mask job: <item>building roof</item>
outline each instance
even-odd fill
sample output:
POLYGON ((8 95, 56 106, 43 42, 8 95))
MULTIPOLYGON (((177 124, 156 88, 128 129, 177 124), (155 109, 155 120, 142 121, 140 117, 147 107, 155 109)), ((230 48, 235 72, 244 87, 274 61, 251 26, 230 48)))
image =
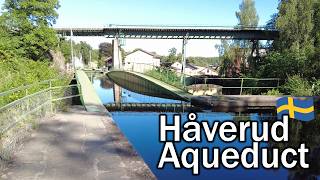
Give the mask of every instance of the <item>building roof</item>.
MULTIPOLYGON (((194 70, 198 69, 198 67, 192 64, 188 63, 186 63, 186 68, 190 68, 190 69, 194 70)), ((179 65, 177 66, 181 66, 183 65, 179 62, 176 62, 171 65, 172 66, 175 64, 179 65)))
POLYGON ((127 56, 136 52, 139 51, 143 52, 149 55, 154 57, 155 58, 160 58, 160 56, 154 53, 150 52, 147 51, 140 48, 138 48, 134 50, 133 51, 126 54, 126 56, 127 56))
POLYGON ((104 60, 107 61, 112 60, 112 56, 108 57, 104 60))

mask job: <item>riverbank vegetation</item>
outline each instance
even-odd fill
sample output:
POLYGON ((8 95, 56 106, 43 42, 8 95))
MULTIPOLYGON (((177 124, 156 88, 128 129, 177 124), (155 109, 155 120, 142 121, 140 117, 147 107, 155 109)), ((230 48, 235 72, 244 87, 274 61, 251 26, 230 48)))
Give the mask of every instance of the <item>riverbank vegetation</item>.
MULTIPOLYGON (((99 55, 99 51, 98 49, 94 49, 87 43, 83 41, 80 41, 79 43, 72 41, 73 52, 73 56, 80 59, 81 57, 84 64, 87 65, 94 63, 99 64, 99 59, 100 61, 99 55)), ((63 38, 62 37, 59 41, 58 46, 58 50, 61 51, 65 59, 64 63, 72 63, 71 47, 71 40, 67 40, 63 38)))
POLYGON ((180 80, 180 76, 177 75, 177 73, 168 68, 156 68, 158 69, 153 69, 149 71, 148 70, 145 74, 159 80, 176 87, 182 89, 184 88, 183 85, 180 80))
MULTIPOLYGON (((271 29, 277 29, 280 33, 280 37, 276 40, 272 42, 257 44, 260 46, 260 50, 252 51, 255 44, 249 41, 223 41, 221 45, 217 47, 220 53, 221 64, 220 75, 227 77, 235 77, 280 78, 286 82, 280 89, 280 93, 302 96, 315 95, 319 95, 320 73, 320 7, 320 2, 317 0, 304 0, 306 1, 293 0, 289 1, 281 0, 278 7, 279 12, 273 15, 266 26, 271 29), (260 54, 261 49, 266 50, 266 55, 260 54)), ((244 27, 257 26, 259 18, 255 9, 255 5, 253 0, 244 0, 240 6, 240 11, 235 13, 239 22, 237 26, 244 27)))
MULTIPOLYGON (((0 92, 2 92, 19 86, 36 83, 48 79, 54 79, 60 77, 66 77, 66 74, 59 72, 52 61, 52 51, 57 51, 59 40, 55 32, 51 27, 55 22, 58 15, 56 11, 59 7, 58 0, 42 1, 27 1, 5 0, 3 7, 3 12, 0 17, 0 92)), ((23 93, 11 95, 10 97, 2 97, 3 102, 11 101, 21 97, 23 93)), ((40 86, 36 86, 31 92, 39 90, 40 86)), ((58 81, 62 84, 65 84, 65 81, 58 81)))
MULTIPOLYGON (((200 57, 196 56, 194 57, 187 57, 186 62, 189 63, 190 63, 196 66, 206 67, 213 66, 218 66, 220 63, 220 58, 218 57, 200 57)), ((170 48, 168 52, 169 53, 167 56, 163 56, 162 55, 161 60, 163 64, 168 64, 170 65, 176 62, 181 62, 182 56, 182 54, 181 53, 177 53, 177 49, 175 48, 170 48)))

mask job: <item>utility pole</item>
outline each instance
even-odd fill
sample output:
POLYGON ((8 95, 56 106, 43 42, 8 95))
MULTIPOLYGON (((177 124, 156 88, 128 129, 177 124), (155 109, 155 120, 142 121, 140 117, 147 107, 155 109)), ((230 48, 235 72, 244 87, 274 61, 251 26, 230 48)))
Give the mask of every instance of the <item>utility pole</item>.
POLYGON ((73 32, 71 27, 70 35, 70 39, 71 53, 71 61, 73 65, 73 69, 75 73, 75 63, 74 58, 73 43, 73 32))
POLYGON ((91 64, 92 60, 92 53, 91 55, 92 51, 90 48, 89 55, 89 68, 92 68, 92 62, 91 64))
POLYGON ((181 77, 181 85, 182 83, 185 88, 185 76, 186 60, 186 49, 187 41, 189 34, 187 33, 185 37, 183 39, 182 54, 182 62, 181 77))

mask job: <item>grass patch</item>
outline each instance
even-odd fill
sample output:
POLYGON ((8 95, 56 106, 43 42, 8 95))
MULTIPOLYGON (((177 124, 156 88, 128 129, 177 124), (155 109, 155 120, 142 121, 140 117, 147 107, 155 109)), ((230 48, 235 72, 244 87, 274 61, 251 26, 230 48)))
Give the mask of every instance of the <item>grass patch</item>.
POLYGON ((160 69, 154 69, 147 72, 145 74, 159 80, 176 87, 182 89, 184 89, 183 85, 180 80, 180 76, 177 75, 176 72, 172 71, 173 70, 164 69, 158 68, 160 69))

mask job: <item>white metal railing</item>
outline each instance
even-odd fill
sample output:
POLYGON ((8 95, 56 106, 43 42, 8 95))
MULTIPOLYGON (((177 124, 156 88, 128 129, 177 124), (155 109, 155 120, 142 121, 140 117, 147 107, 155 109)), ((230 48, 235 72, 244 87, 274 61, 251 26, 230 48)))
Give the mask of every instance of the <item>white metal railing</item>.
MULTIPOLYGON (((44 84, 48 83, 49 86, 34 93, 28 94, 23 97, 13 101, 1 107, 0 108, 0 140, 1 144, 0 149, 0 159, 5 160, 10 159, 12 154, 15 150, 18 143, 24 136, 25 138, 26 133, 36 126, 37 126, 40 119, 54 113, 58 109, 65 105, 66 101, 76 97, 80 97, 81 95, 80 86, 78 84, 63 86, 53 86, 53 82, 58 80, 55 79, 53 80, 48 80, 40 82, 40 84, 44 84)), ((19 93, 35 86, 39 86, 39 83, 33 84, 19 87, 0 93, 0 99, 5 97, 11 94, 19 93)))

